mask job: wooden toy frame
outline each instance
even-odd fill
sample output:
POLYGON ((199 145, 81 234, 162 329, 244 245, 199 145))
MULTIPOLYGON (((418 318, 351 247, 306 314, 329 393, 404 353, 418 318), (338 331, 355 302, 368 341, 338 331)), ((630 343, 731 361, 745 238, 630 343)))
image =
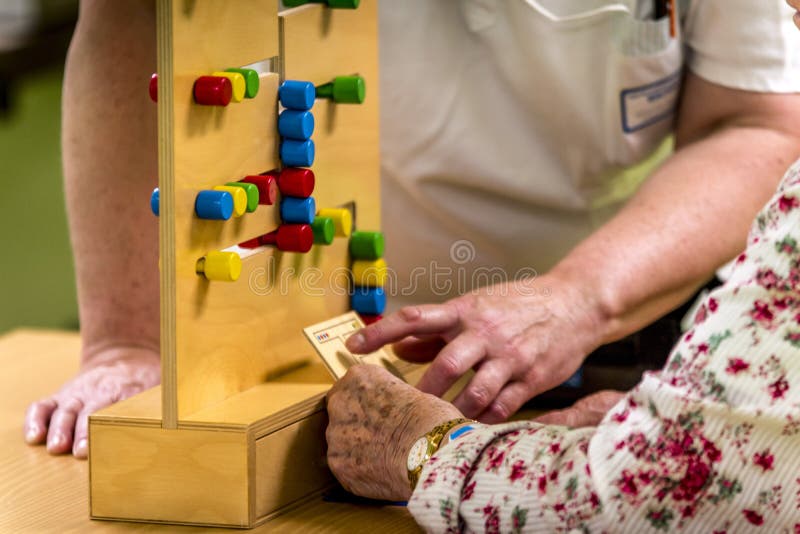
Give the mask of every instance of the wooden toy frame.
POLYGON ((304 338, 302 328, 348 310, 346 270, 349 264, 346 239, 337 239, 331 246, 316 246, 305 256, 261 247, 243 258, 242 275, 236 283, 210 282, 195 273, 195 262, 210 251, 224 249, 274 230, 279 223, 278 207, 263 205, 239 219, 226 221, 199 220, 193 213, 197 191, 279 168, 277 124, 279 83, 288 78, 325 84, 338 75, 359 74, 366 80, 367 98, 362 105, 344 105, 318 99, 314 105, 317 185, 314 194, 318 207, 355 206, 358 226, 376 231, 380 226, 378 115, 377 1, 364 0, 357 10, 332 10, 318 3, 278 12, 278 0, 157 0, 158 75, 162 385, 92 415, 89 422, 91 514, 92 518, 250 528, 320 493, 333 481, 324 459, 324 395, 332 381, 304 338), (199 106, 192 101, 192 83, 197 77, 227 68, 261 64, 260 92, 254 99, 219 107, 199 106), (302 275, 312 269, 328 279, 318 288, 309 288, 302 275))

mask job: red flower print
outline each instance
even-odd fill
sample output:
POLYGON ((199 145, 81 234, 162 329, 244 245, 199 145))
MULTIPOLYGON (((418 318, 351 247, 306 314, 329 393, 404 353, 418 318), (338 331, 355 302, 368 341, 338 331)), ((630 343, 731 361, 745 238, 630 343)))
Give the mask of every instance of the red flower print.
POLYGON ((736 357, 734 358, 728 358, 728 365, 726 368, 726 372, 734 375, 746 370, 750 367, 750 364, 746 362, 741 358, 736 357))
POLYGON ((744 262, 747 258, 747 257, 746 253, 741 253, 738 257, 737 256, 736 263, 740 263, 744 262))
POLYGON ((686 474, 681 480, 678 487, 673 492, 673 498, 676 500, 693 500, 696 495, 705 487, 711 473, 711 469, 709 465, 703 462, 692 459, 687 467, 686 474))
POLYGON ((703 451, 711 462, 718 462, 721 458, 721 453, 719 449, 709 440, 703 438, 703 451))
POLYGON ((437 475, 437 471, 434 470, 429 474, 423 482, 423 488, 427 489, 428 488, 433 484, 436 482, 437 475))
POLYGON ((630 453, 639 460, 647 451, 649 444, 646 438, 642 432, 635 432, 628 436, 627 445, 630 453))
POLYGON ((555 512, 563 512, 565 509, 565 505, 562 503, 558 503, 554 504, 553 508, 555 512))
POLYGON ((499 525, 500 521, 499 516, 499 507, 488 505, 483 508, 483 514, 485 518, 485 526, 484 530, 488 533, 500 533, 499 525))
POLYGON ((550 452, 553 454, 557 454, 560 450, 560 444, 561 443, 555 442, 550 445, 550 452))
POLYGON ((785 376, 781 376, 778 380, 768 385, 768 390, 774 401, 775 400, 783 398, 786 392, 789 388, 789 384, 785 378, 785 376))
POLYGON ((800 283, 800 269, 796 268, 792 268, 789 273, 787 279, 791 288, 796 289, 800 283))
POLYGON ((621 412, 613 414, 612 418, 615 422, 620 423, 624 422, 627 418, 629 414, 629 411, 630 410, 626 409, 621 412))
POLYGON ((774 318, 774 313, 769 309, 769 304, 764 302, 758 299, 754 304, 753 310, 751 310, 750 314, 753 319, 758 322, 767 324, 771 323, 774 318))
POLYGON ((777 286, 779 281, 778 277, 775 272, 771 269, 759 269, 756 275, 756 279, 757 283, 766 289, 773 289, 777 286))
POLYGON ((772 470, 774 461, 774 455, 770 453, 769 449, 767 449, 762 452, 754 454, 753 461, 754 464, 760 467, 765 471, 772 470))
POLYGON ((778 207, 781 212, 785 213, 799 206, 798 199, 794 197, 783 195, 778 201, 778 207))
MULTIPOLYGON (((472 470, 472 465, 466 460, 459 465, 458 470, 459 474, 463 477, 466 477, 472 470)), ((432 460, 436 459, 437 458, 433 458, 432 460)))
POLYGON ((635 482, 634 476, 631 472, 627 470, 623 470, 622 475, 620 479, 617 483, 621 492, 627 495, 634 496, 638 494, 638 489, 635 482))
POLYGON ((523 477, 526 473, 526 466, 523 460, 519 460, 513 464, 509 478, 511 482, 513 482, 523 477))
POLYGON ((700 324, 704 322, 707 316, 707 310, 705 306, 706 305, 701 305, 699 309, 697 311, 694 318, 694 324, 696 325, 700 324))
POLYGON ((681 516, 685 518, 688 518, 693 516, 695 512, 695 507, 692 505, 687 505, 681 509, 681 516))
POLYGON ((744 516, 747 521, 754 525, 759 526, 763 525, 764 521, 762 515, 761 515, 753 510, 747 509, 742 511, 744 516))
POLYGON ((718 301, 714 298, 709 298, 708 305, 709 310, 713 313, 714 311, 715 313, 718 308, 718 301))
POLYGON ((707 354, 709 349, 709 345, 706 343, 702 343, 697 346, 697 354, 707 354))
POLYGON ((539 494, 543 496, 546 492, 547 482, 547 477, 543 475, 538 478, 538 486, 539 494))
POLYGON ((477 481, 473 481, 466 485, 466 486, 463 491, 462 500, 463 501, 465 501, 471 499, 474 493, 477 481))
POLYGON ((495 447, 491 447, 488 451, 489 458, 487 464, 486 471, 495 471, 502 465, 505 455, 505 450, 499 450, 495 447))
POLYGON ((640 472, 638 476, 639 480, 645 485, 651 484, 656 475, 656 471, 652 470, 644 471, 640 472))

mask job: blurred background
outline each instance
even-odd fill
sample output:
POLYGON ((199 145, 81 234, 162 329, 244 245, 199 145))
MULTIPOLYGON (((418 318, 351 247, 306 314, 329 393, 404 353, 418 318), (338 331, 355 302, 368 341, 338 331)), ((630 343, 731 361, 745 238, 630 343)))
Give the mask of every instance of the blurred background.
POLYGON ((0 0, 0 179, 4 185, 0 200, 0 333, 22 326, 78 329, 78 319, 73 268, 65 213, 60 152, 60 106, 64 59, 77 16, 78 0, 0 0))

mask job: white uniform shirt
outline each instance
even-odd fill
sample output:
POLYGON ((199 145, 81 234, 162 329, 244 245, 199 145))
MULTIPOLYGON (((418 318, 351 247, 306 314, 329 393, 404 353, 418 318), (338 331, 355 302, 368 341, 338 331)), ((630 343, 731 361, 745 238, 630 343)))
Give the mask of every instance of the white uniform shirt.
POLYGON ((692 0, 680 2, 675 38, 671 37, 668 17, 653 21, 653 0, 385 0, 380 4, 383 192, 384 227, 388 262, 398 275, 390 289, 394 306, 415 301, 437 301, 501 279, 547 271, 579 242, 610 218, 638 186, 622 170, 649 158, 671 133, 683 66, 714 83, 740 89, 767 92, 800 92, 800 32, 791 24, 792 11, 783 0, 692 0))

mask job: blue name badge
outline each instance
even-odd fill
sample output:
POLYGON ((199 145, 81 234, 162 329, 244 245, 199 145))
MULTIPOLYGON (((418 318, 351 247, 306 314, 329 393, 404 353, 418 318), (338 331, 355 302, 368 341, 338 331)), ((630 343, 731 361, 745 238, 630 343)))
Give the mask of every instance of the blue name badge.
POLYGON ((670 76, 649 84, 624 90, 620 94, 622 128, 625 133, 633 133, 672 116, 675 111, 681 84, 682 72, 678 71, 670 76))

